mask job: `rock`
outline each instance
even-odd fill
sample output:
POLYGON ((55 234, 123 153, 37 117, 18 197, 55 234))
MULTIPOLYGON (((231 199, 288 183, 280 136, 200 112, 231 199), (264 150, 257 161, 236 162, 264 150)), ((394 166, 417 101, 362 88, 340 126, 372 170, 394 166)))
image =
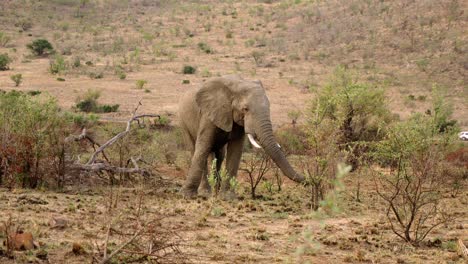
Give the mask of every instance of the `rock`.
POLYGON ((36 254, 36 257, 39 259, 43 260, 47 260, 48 258, 48 252, 44 249, 39 250, 36 254))
POLYGON ((83 247, 79 243, 75 242, 74 242, 72 246, 72 252, 76 255, 81 255, 86 254, 86 252, 83 247))
POLYGON ((32 235, 30 232, 17 232, 19 233, 11 234, 9 236, 9 240, 10 238, 14 250, 31 250, 35 248, 35 247, 32 235))
POLYGON ((68 227, 68 225, 69 221, 67 219, 63 218, 61 218, 53 217, 49 222, 49 226, 52 228, 60 229, 64 229, 68 227))

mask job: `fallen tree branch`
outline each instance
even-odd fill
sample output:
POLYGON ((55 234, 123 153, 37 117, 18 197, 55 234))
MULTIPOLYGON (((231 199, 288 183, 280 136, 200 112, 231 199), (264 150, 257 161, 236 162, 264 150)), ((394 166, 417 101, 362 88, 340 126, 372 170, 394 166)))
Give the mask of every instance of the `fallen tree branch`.
MULTIPOLYGON (((135 115, 141 105, 141 98, 140 100, 132 113, 132 117, 127 121, 126 129, 113 137, 103 144, 101 145, 88 135, 86 128, 83 129, 80 135, 71 135, 66 138, 64 142, 80 141, 85 139, 92 143, 94 148, 95 150, 86 164, 73 164, 68 167, 71 169, 83 170, 87 171, 98 172, 105 171, 115 173, 137 173, 146 176, 151 175, 148 171, 139 167, 137 163, 138 161, 142 160, 141 157, 134 159, 133 157, 129 160, 133 164, 134 168, 130 168, 126 167, 125 168, 111 165, 109 160, 105 154, 104 151, 106 148, 112 145, 117 141, 125 136, 129 133, 131 128, 131 124, 136 121, 140 127, 140 119, 147 117, 154 117, 161 118, 160 115, 151 114, 147 114, 135 115), (101 152, 107 163, 98 163, 96 159, 101 152), (94 146, 98 146, 97 150, 94 146)), ((128 167, 129 162, 127 162, 128 167)))
MULTIPOLYGON (((100 261, 100 264, 104 264, 108 262, 110 260, 124 248, 135 240, 140 234, 144 229, 145 228, 140 228, 130 239, 123 243, 108 256, 104 258, 100 261)), ((106 250, 107 250, 107 248, 103 249, 106 250)))
POLYGON ((94 163, 99 153, 103 152, 104 149, 113 144, 118 140, 128 134, 130 130, 132 122, 139 120, 140 118, 149 117, 156 117, 160 118, 160 115, 146 114, 140 115, 136 115, 136 113, 140 105, 141 105, 141 99, 133 112, 131 119, 127 121, 127 124, 126 129, 115 136, 99 147, 92 155, 86 165, 90 165, 94 163))
POLYGON ((114 173, 137 173, 146 176, 150 175, 150 174, 147 170, 138 168, 124 168, 116 166, 109 165, 104 163, 95 163, 90 165, 86 164, 74 164, 69 167, 71 169, 90 171, 95 172, 106 171, 114 173))
POLYGON ((468 259, 468 250, 466 246, 464 245, 463 241, 459 238, 457 242, 457 247, 459 255, 461 255, 463 258, 468 259))

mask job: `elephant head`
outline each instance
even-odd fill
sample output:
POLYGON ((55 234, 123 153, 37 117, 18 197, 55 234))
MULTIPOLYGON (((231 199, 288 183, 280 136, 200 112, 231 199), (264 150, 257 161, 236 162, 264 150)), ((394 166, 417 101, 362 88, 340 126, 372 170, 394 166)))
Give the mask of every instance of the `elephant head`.
POLYGON ((227 132, 232 131, 234 123, 242 126, 250 141, 255 147, 262 147, 286 176, 292 180, 299 182, 304 182, 304 177, 296 172, 287 160, 281 148, 277 143, 273 134, 272 125, 270 117, 270 104, 263 86, 260 81, 248 81, 236 76, 223 76, 225 77, 216 78, 206 82, 196 95, 196 101, 202 114, 206 116, 219 128, 227 132))

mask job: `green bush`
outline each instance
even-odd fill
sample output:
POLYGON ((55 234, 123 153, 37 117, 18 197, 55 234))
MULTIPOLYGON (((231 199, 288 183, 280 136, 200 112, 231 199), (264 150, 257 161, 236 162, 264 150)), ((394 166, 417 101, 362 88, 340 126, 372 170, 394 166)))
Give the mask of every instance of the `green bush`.
POLYGON ((192 66, 188 65, 184 65, 183 68, 183 74, 194 74, 196 72, 196 68, 192 66))
POLYGON ((10 37, 3 32, 0 32, 0 47, 6 47, 10 41, 11 39, 10 37))
POLYGON ((212 48, 206 43, 204 42, 200 42, 199 41, 198 46, 199 49, 207 54, 212 54, 213 52, 212 48))
POLYGON ((144 87, 147 83, 147 81, 145 80, 137 80, 136 83, 136 89, 143 89, 144 87))
POLYGON ((119 104, 109 105, 105 104, 100 106, 99 106, 98 110, 100 111, 98 112, 108 113, 113 112, 117 112, 119 107, 119 104))
POLYGON ((63 56, 56 54, 49 62, 49 72, 53 74, 62 74, 66 71, 68 67, 66 62, 63 56))
POLYGON ((0 186, 9 187, 35 188, 47 184, 51 175, 59 184, 59 180, 63 178, 65 168, 61 162, 64 161, 63 148, 63 140, 67 131, 67 126, 66 122, 62 117, 62 113, 58 107, 55 99, 48 97, 33 97, 23 93, 15 91, 0 94, 0 146, 0 186))
POLYGON ((119 105, 118 104, 112 105, 99 105, 98 102, 97 102, 101 94, 99 91, 89 89, 83 96, 79 97, 76 104, 76 108, 83 112, 90 113, 88 112, 103 113, 116 112, 118 111, 119 105))
POLYGON ((10 77, 13 82, 14 82, 16 87, 17 87, 21 84, 22 80, 22 74, 15 74, 11 76, 10 77))
POLYGON ((383 89, 366 84, 357 82, 350 73, 340 66, 335 71, 334 76, 327 86, 317 92, 317 96, 313 103, 308 116, 319 121, 325 119, 333 123, 335 127, 339 128, 337 143, 339 146, 340 150, 347 152, 348 164, 352 165, 354 171, 362 160, 366 158, 370 143, 382 139, 386 132, 383 128, 392 121, 392 116, 387 107, 383 89))
POLYGON ((53 52, 53 48, 51 44, 48 40, 44 39, 37 39, 32 42, 33 43, 27 44, 27 48, 31 50, 34 55, 41 56, 49 54, 53 52))
POLYGON ((9 66, 8 66, 11 61, 11 60, 7 53, 3 53, 5 54, 0 54, 0 71, 4 71, 9 69, 9 66))
POLYGON ((423 241, 434 228, 450 221, 451 215, 446 211, 447 207, 444 203, 444 197, 449 196, 443 192, 448 192, 451 183, 449 179, 441 174, 444 168, 444 162, 447 155, 455 146, 456 130, 451 129, 441 132, 437 120, 433 117, 421 114, 415 114, 407 121, 397 123, 389 127, 386 137, 376 145, 374 156, 382 164, 389 164, 394 168, 388 175, 381 172, 375 172, 376 178, 377 193, 383 200, 386 206, 387 218, 392 227, 392 231, 399 237, 406 241, 416 245, 423 241))

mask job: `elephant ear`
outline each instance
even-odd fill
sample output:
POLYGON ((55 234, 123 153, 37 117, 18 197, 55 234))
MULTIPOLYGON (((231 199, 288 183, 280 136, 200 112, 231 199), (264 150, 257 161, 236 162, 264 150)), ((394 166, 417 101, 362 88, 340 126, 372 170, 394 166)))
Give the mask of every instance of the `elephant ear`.
POLYGON ((204 84, 196 94, 196 101, 200 109, 202 114, 207 116, 216 126, 229 133, 232 130, 233 122, 232 96, 230 90, 226 87, 226 83, 221 80, 215 80, 213 81, 209 81, 204 84))

